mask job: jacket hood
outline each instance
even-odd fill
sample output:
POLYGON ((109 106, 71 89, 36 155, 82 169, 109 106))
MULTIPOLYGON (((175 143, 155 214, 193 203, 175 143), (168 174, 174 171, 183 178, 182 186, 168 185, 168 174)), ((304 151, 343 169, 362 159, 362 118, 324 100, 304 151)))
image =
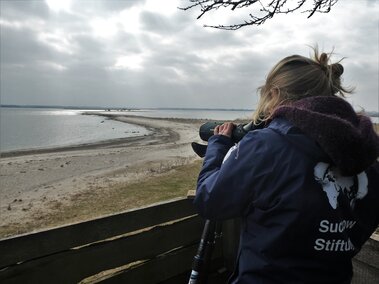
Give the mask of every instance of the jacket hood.
POLYGON ((321 97, 311 97, 299 100, 287 106, 281 106, 274 112, 273 117, 284 117, 308 136, 316 141, 322 149, 341 172, 341 174, 350 176, 355 175, 363 171, 376 161, 379 155, 379 138, 374 129, 370 118, 356 113, 350 104, 341 98, 320 96, 321 97))

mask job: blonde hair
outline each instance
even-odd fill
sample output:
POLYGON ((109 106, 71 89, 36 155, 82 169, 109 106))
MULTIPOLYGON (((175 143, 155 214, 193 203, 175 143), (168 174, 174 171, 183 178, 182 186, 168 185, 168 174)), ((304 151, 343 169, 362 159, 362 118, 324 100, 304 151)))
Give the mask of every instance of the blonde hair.
POLYGON ((303 98, 314 96, 339 96, 344 97, 348 93, 352 93, 353 88, 346 88, 342 87, 340 78, 343 73, 344 69, 340 62, 329 64, 331 54, 321 53, 320 55, 317 47, 312 50, 314 51, 313 58, 308 58, 298 55, 293 55, 285 58, 278 62, 272 69, 267 76, 265 84, 258 89, 260 92, 260 99, 257 107, 253 114, 253 121, 256 125, 263 121, 269 120, 273 112, 278 106, 288 104, 303 98))

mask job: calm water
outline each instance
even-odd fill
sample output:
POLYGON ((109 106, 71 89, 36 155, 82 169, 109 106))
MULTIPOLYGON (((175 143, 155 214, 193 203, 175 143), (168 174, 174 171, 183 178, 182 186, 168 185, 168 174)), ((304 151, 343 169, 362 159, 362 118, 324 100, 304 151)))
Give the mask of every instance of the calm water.
MULTIPOLYGON (((99 116, 89 115, 82 115, 82 111, 78 110, 34 108, 8 108, 2 107, 0 110, 0 151, 4 152, 9 151, 28 149, 34 149, 90 143, 112 139, 144 135, 150 133, 145 128, 138 126, 111 120, 99 116)), ((138 115, 150 117, 216 119, 232 120, 238 118, 247 118, 251 115, 251 111, 195 110, 140 110, 138 111, 131 111, 115 112, 119 114, 138 115)))
MULTIPOLYGON (((91 143, 105 140, 144 135, 150 133, 145 128, 138 126, 111 120, 99 116, 91 115, 82 115, 82 111, 78 110, 56 109, 20 108, 6 108, 2 107, 0 110, 0 151, 4 152, 17 150, 43 148, 91 143)), ((252 114, 252 110, 230 110, 166 109, 147 110, 113 111, 104 113, 112 113, 143 116, 149 117, 180 118, 210 119, 227 121, 237 119, 242 119, 249 120, 252 114)), ((372 119, 377 123, 378 117, 372 119)))
POLYGON ((110 112, 113 113, 124 113, 128 115, 133 115, 150 117, 173 118, 185 118, 204 119, 225 120, 244 119, 248 120, 252 115, 252 110, 212 110, 190 109, 148 109, 146 110, 137 110, 118 112, 110 112))
POLYGON ((111 120, 98 116, 81 115, 81 111, 76 110, 72 110, 24 108, 6 108, 2 107, 0 110, 0 149, 2 152, 15 150, 43 148, 72 145, 95 142, 111 139, 136 136, 148 134, 148 131, 142 127, 111 120))

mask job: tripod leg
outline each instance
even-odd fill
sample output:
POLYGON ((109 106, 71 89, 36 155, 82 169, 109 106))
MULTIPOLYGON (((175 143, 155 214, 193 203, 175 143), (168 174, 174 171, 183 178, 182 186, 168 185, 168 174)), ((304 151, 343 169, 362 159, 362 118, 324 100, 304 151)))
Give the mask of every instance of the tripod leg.
POLYGON ((203 231, 200 243, 197 252, 193 260, 192 270, 190 275, 189 284, 193 284, 206 283, 208 269, 210 265, 213 250, 215 243, 215 239, 220 236, 221 228, 221 223, 214 221, 206 220, 203 231))

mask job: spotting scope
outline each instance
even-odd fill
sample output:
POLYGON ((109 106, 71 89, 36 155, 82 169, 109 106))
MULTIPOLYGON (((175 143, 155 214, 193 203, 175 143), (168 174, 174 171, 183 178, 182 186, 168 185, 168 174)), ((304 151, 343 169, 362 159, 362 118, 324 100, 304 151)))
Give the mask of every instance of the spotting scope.
MULTIPOLYGON (((236 143, 240 141, 249 131, 258 128, 252 123, 254 122, 250 122, 245 124, 240 124, 235 127, 233 129, 231 138, 234 143, 236 143)), ((200 138, 204 141, 208 141, 209 138, 214 135, 214 130, 217 125, 221 125, 224 123, 222 122, 210 121, 212 122, 207 122, 200 126, 199 133, 200 138)))

